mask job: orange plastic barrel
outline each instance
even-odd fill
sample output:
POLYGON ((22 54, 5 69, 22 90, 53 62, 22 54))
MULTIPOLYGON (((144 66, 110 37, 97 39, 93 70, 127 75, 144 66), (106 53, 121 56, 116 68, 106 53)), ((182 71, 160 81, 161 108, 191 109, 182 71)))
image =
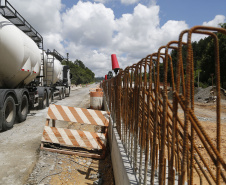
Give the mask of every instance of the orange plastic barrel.
POLYGON ((93 109, 97 110, 101 110, 103 106, 103 92, 99 91, 95 92, 90 92, 90 108, 93 109))

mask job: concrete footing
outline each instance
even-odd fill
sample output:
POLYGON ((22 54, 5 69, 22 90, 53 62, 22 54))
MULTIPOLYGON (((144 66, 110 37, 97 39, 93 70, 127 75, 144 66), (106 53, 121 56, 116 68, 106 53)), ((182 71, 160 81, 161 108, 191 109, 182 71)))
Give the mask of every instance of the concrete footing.
MULTIPOLYGON (((113 168, 115 183, 117 185, 136 185, 139 183, 138 182, 135 175, 133 171, 133 169, 125 152, 124 148, 117 131, 115 127, 114 128, 115 124, 113 121, 112 117, 110 115, 110 122, 108 132, 109 130, 108 136, 111 154, 111 156, 113 168)), ((109 111, 109 109, 104 96, 104 107, 106 111, 109 111)))

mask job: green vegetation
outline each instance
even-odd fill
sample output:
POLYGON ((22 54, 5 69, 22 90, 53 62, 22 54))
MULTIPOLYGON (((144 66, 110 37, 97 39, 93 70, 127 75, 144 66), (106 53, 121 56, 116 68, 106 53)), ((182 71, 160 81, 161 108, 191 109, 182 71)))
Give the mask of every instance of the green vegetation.
MULTIPOLYGON (((212 79, 213 81, 213 85, 215 85, 216 75, 219 75, 219 74, 216 74, 215 69, 215 46, 213 37, 210 36, 193 43, 192 42, 193 52, 195 80, 195 85, 198 86, 198 72, 199 74, 199 85, 200 87, 204 87, 212 85, 212 79)), ((214 33, 217 35, 219 42, 220 65, 220 77, 221 85, 222 88, 226 88, 226 35, 219 33, 214 33)), ((174 75, 176 71, 177 52, 176 50, 173 50, 171 54, 173 60, 174 70, 174 75)), ((186 55, 186 46, 184 46, 183 49, 183 57, 184 67, 185 69, 186 55)), ((221 27, 226 29, 226 23, 222 24, 221 23, 221 27)), ((169 74, 168 72, 169 76, 170 78, 170 72, 169 74)))
POLYGON ((102 77, 96 77, 95 80, 95 82, 101 82, 106 78, 102 77))
POLYGON ((86 67, 82 61, 78 60, 74 61, 75 62, 69 61, 64 60, 62 63, 64 65, 68 65, 70 67, 70 71, 72 75, 72 79, 71 80, 72 84, 77 84, 75 85, 81 84, 85 84, 89 83, 94 82, 94 79, 95 75, 90 69, 86 67))

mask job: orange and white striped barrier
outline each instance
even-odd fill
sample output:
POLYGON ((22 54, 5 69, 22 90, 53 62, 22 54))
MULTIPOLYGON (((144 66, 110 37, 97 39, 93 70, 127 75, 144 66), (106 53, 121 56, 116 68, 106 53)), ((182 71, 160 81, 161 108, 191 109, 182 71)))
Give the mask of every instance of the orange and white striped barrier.
POLYGON ((106 138, 105 134, 85 131, 76 130, 60 128, 45 126, 43 133, 42 140, 42 142, 46 142, 65 145, 67 146, 80 147, 81 147, 89 149, 99 149, 97 150, 104 149, 106 146, 106 142, 107 138, 106 138))
POLYGON ((52 152, 56 152, 68 154, 76 154, 81 156, 97 158, 102 158, 105 156, 107 140, 107 133, 109 122, 109 113, 105 111, 101 111, 81 108, 71 107, 51 104, 49 108, 47 114, 47 120, 45 125, 41 142, 41 148, 52 152), (93 125, 105 127, 104 133, 98 133, 72 129, 60 128, 55 127, 57 123, 56 122, 57 120, 61 121, 81 123, 82 124, 93 125), (103 154, 86 153, 82 149, 90 150, 94 150, 102 153, 103 154), (57 145, 57 148, 49 147, 48 143, 49 144, 57 145), (50 120, 53 122, 53 127, 49 126, 50 120), (79 147, 81 150, 77 150, 79 147))
POLYGON ((105 111, 101 111, 89 109, 72 107, 57 105, 52 104, 51 106, 50 104, 47 114, 47 119, 58 120, 64 121, 73 122, 83 123, 96 125, 103 126, 108 126, 109 122, 109 113, 105 111))

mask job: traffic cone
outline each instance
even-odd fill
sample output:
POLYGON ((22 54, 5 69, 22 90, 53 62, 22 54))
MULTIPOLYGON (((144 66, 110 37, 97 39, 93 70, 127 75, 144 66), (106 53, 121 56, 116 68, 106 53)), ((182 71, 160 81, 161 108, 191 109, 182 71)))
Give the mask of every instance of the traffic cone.
POLYGON ((112 63, 112 71, 113 69, 116 74, 117 74, 118 70, 120 69, 116 55, 117 54, 113 54, 111 55, 112 63))

